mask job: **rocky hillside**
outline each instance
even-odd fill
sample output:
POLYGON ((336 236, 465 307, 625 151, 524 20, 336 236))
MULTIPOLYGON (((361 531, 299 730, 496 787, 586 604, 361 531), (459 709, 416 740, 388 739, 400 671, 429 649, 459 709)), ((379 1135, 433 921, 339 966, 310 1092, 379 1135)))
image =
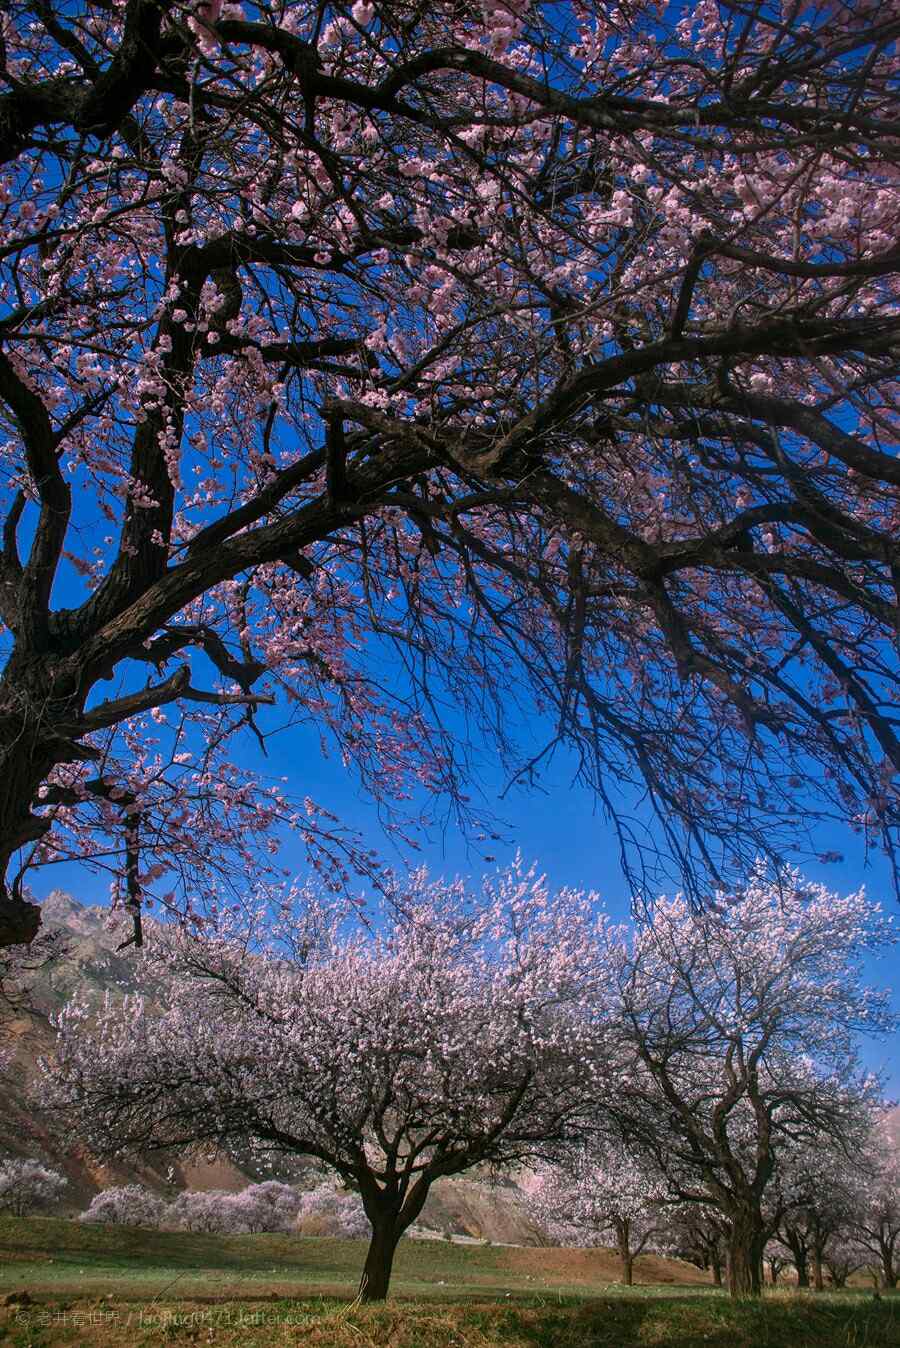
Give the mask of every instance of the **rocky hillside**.
POLYGON ((106 911, 81 905, 68 895, 57 890, 42 906, 44 929, 59 935, 61 953, 29 977, 31 1014, 16 1016, 8 1027, 14 1050, 12 1065, 7 1070, 9 1088, 0 1102, 0 1155, 40 1156, 68 1177, 67 1208, 81 1210, 97 1190, 115 1184, 138 1182, 160 1192, 172 1193, 173 1187, 240 1189, 249 1178, 227 1160, 184 1161, 177 1157, 155 1156, 142 1162, 114 1165, 97 1163, 77 1138, 57 1139, 53 1118, 37 1115, 25 1095, 35 1076, 38 1058, 52 1045, 53 1033, 50 1018, 78 988, 99 999, 109 990, 127 992, 135 987, 135 961, 133 952, 115 952, 121 936, 108 928, 106 911))
MULTIPOLYGON (((139 1161, 100 1166, 78 1139, 55 1140, 52 1119, 38 1117, 26 1101, 27 1086, 34 1077, 38 1058, 51 1047, 53 1033, 49 1018, 78 989, 100 998, 108 991, 129 991, 134 989, 136 961, 134 950, 115 951, 122 934, 107 927, 108 912, 83 905, 57 890, 41 906, 45 930, 58 932, 63 954, 30 977, 33 1015, 15 1018, 10 1028, 15 1050, 8 1092, 0 1091, 0 1156, 35 1156, 46 1160, 68 1177, 67 1209, 80 1212, 99 1188, 135 1181, 170 1197, 176 1188, 238 1190, 260 1176, 219 1157, 189 1159, 172 1155, 155 1155, 139 1161)), ((437 1232, 486 1239, 499 1244, 542 1245, 543 1232, 530 1216, 524 1194, 514 1183, 465 1178, 436 1185, 418 1224, 437 1232)), ((303 1177, 302 1165, 276 1176, 292 1182, 303 1177)))

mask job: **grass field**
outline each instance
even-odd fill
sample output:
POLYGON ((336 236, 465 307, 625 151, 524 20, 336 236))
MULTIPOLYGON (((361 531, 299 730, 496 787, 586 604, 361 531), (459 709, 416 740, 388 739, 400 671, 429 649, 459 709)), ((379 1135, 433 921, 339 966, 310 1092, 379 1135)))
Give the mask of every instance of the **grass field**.
POLYGON ((900 1348, 900 1298, 873 1299, 869 1293, 769 1297, 760 1305, 730 1302, 687 1266, 652 1257, 638 1262, 642 1284, 627 1290, 615 1284, 616 1264, 609 1252, 462 1246, 441 1242, 404 1241, 398 1252, 391 1300, 385 1307, 360 1307, 351 1301, 365 1252, 363 1242, 269 1236, 220 1237, 85 1227, 58 1219, 0 1219, 0 1346, 8 1348, 53 1348, 57 1345, 95 1345, 99 1348, 146 1348, 163 1343, 213 1343, 243 1348, 275 1348, 285 1344, 328 1348, 628 1348, 900 1348))
MULTIPOLYGON (((0 1294, 24 1288, 32 1293, 101 1294, 113 1289, 119 1296, 154 1297, 174 1283, 178 1296, 345 1295, 354 1293, 364 1262, 366 1242, 271 1235, 227 1237, 83 1225, 59 1219, 15 1219, 3 1216, 0 1220, 0 1294)), ((618 1260, 606 1250, 571 1250, 462 1245, 439 1241, 403 1240, 396 1255, 392 1288, 394 1294, 419 1297, 531 1295, 535 1292, 579 1296, 618 1282, 618 1260)), ((690 1265, 651 1256, 636 1261, 636 1276, 641 1283, 706 1284, 703 1275, 690 1265)))

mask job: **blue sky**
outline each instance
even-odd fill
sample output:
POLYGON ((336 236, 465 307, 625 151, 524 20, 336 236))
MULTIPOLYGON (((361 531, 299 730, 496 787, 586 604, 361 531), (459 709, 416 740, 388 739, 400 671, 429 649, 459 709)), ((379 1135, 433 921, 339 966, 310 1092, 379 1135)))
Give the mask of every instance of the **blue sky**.
MULTIPOLYGON (((476 879, 511 859, 518 848, 526 860, 536 862, 554 888, 567 885, 598 891, 608 911, 616 918, 629 917, 631 894, 620 865, 616 835, 589 789, 573 783, 574 763, 559 753, 543 776, 542 788, 515 787, 500 799, 507 783, 487 762, 480 778, 485 805, 504 821, 503 840, 486 843, 464 836, 451 820, 422 840, 421 852, 399 851, 385 833, 375 807, 336 757, 322 758, 317 735, 308 728, 293 728, 269 741, 269 759, 259 759, 250 740, 241 744, 254 766, 274 777, 287 775, 291 793, 308 794, 355 829, 393 865, 426 863, 433 874, 476 879)), ((865 885, 869 895, 900 920, 892 890, 888 862, 880 857, 865 858, 859 839, 835 828, 822 841, 822 848, 845 853, 842 864, 804 866, 805 874, 835 890, 846 891, 865 885)), ((93 875, 74 865, 50 866, 32 877, 33 888, 41 896, 60 886, 84 902, 107 902, 108 877, 93 875)), ((900 1031, 889 1037, 863 1044, 864 1062, 884 1076, 889 1096, 900 1099, 900 1031)), ((900 957, 896 948, 886 957, 868 960, 866 972, 871 984, 892 989, 894 1009, 900 1014, 900 957)), ((299 875, 306 873, 306 858, 299 842, 287 839, 281 860, 299 875)))

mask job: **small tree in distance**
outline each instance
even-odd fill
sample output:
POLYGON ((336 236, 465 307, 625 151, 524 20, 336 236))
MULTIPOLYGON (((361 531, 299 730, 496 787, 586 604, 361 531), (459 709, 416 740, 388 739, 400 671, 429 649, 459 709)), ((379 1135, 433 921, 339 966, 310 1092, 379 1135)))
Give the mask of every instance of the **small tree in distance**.
POLYGON ((252 1232, 287 1232, 292 1230, 301 1209, 302 1194, 293 1186, 274 1180, 268 1180, 247 1186, 238 1193, 229 1196, 236 1228, 252 1232))
POLYGON ((179 1194, 168 1207, 164 1219, 166 1224, 174 1229, 198 1233, 225 1233, 241 1229, 237 1224, 232 1195, 223 1191, 186 1191, 179 1194))
POLYGON ((559 1232, 576 1243, 597 1244, 604 1237, 612 1237, 621 1262, 622 1283, 632 1286, 634 1261, 663 1232, 666 1220, 659 1178, 621 1149, 608 1148, 596 1151, 584 1150, 545 1173, 534 1195, 541 1214, 559 1232))
POLYGON ((302 1193, 296 1223, 297 1229, 303 1234, 357 1239, 369 1236, 370 1228, 358 1194, 336 1188, 334 1184, 324 1183, 313 1189, 302 1193))
POLYGON ((137 1184, 121 1186, 112 1186, 95 1194, 88 1208, 80 1214, 78 1220, 86 1224, 113 1225, 158 1228, 163 1224, 168 1210, 168 1204, 153 1192, 137 1184))
POLYGON ((52 1206, 59 1200, 68 1182, 62 1175, 36 1160, 30 1159, 10 1159, 0 1164, 0 1210, 6 1210, 17 1216, 23 1216, 32 1211, 52 1206))
POLYGON ((337 933, 325 950, 288 958, 283 945, 247 959, 244 942, 171 933, 160 941, 159 963, 169 971, 157 1015, 135 997, 107 1007, 96 1024, 85 1003, 72 1003, 60 1017, 57 1057, 48 1067, 51 1098, 76 1118, 89 1143, 102 1154, 210 1144, 316 1157, 358 1193, 372 1232, 360 1289, 366 1301, 386 1296, 397 1240, 419 1215, 433 1182, 486 1162, 515 1165, 577 1143, 589 1119, 602 1059, 593 1012, 604 975, 604 919, 595 915, 594 899, 567 891, 553 895, 532 873, 518 868, 499 876, 475 902, 460 885, 431 884, 422 871, 397 895, 380 931, 337 933))

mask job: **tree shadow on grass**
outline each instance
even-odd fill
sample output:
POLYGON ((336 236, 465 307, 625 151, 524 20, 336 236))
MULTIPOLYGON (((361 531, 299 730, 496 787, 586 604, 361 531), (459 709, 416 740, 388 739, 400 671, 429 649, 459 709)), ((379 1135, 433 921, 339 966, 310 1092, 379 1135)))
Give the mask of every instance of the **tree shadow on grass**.
POLYGON ((875 1301, 865 1296, 843 1302, 817 1302, 807 1298, 738 1302, 714 1298, 662 1297, 625 1297, 560 1307, 527 1308, 513 1303, 499 1312, 491 1307, 472 1308, 466 1317, 484 1332, 491 1321, 497 1344, 507 1340, 536 1348, 644 1348, 651 1344, 656 1348, 841 1348, 865 1344, 867 1348, 896 1348, 900 1341, 900 1298, 875 1301))

